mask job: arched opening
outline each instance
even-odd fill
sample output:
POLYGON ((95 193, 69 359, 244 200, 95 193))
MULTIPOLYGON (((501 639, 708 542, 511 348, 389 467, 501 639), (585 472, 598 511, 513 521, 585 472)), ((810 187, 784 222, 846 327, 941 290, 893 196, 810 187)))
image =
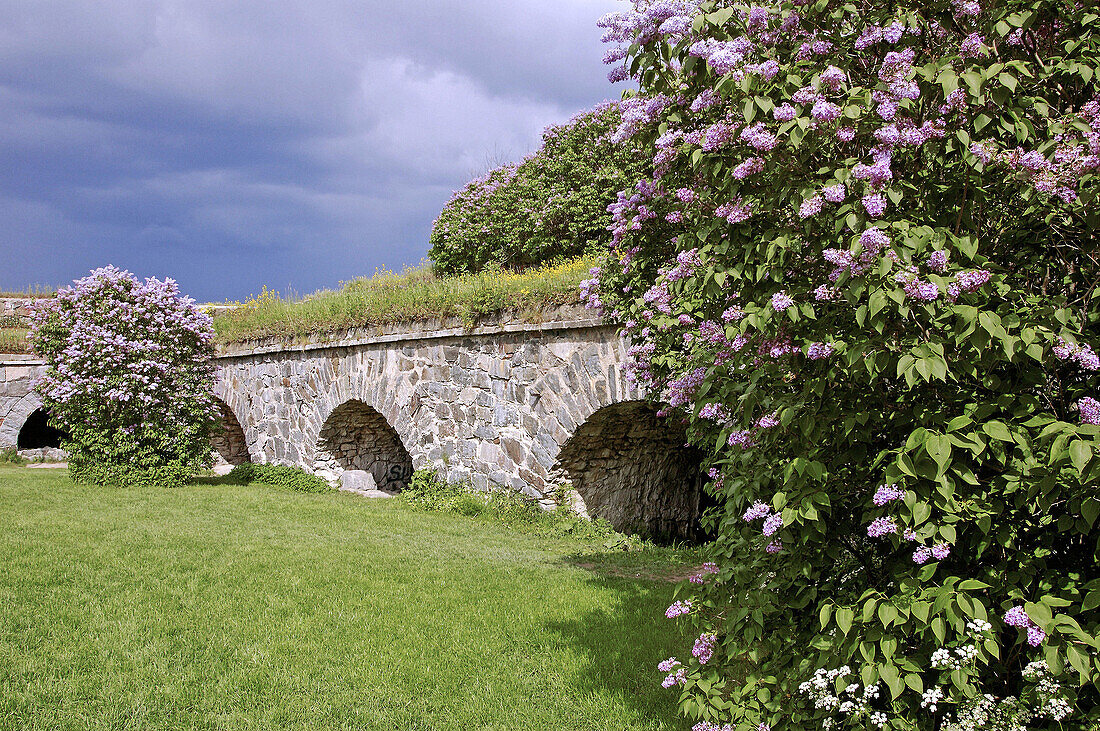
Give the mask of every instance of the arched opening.
POLYGON ((634 401, 610 405, 595 412, 562 447, 557 461, 563 477, 569 480, 590 517, 607 519, 618 531, 636 533, 657 541, 696 540, 702 538, 699 519, 705 498, 702 489, 705 479, 701 469, 703 459, 700 450, 685 446, 685 431, 673 422, 657 416, 657 407, 648 402, 634 401))
POLYGON ((397 433, 382 414, 372 407, 358 400, 351 400, 337 407, 328 418, 320 431, 316 454, 315 467, 338 474, 350 470, 362 470, 371 473, 378 489, 391 492, 399 491, 407 485, 413 471, 412 459, 397 433))
POLYGON ((217 461, 233 466, 250 463, 251 459, 248 449, 244 431, 235 415, 225 402, 218 400, 217 405, 221 418, 221 428, 216 430, 212 440, 212 445, 217 455, 217 461))
POLYGON ((40 408, 31 413, 31 414, 21 428, 17 438, 17 449, 21 450, 54 449, 59 449, 63 440, 67 438, 65 432, 52 426, 49 422, 49 416, 45 409, 40 408))

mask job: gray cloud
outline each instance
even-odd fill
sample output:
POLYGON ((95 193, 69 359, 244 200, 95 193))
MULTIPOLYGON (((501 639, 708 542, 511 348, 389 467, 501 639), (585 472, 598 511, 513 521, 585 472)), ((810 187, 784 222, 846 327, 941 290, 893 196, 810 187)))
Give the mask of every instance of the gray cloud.
POLYGON ((543 127, 619 92, 606 83, 595 19, 618 6, 615 0, 363 2, 344 0, 272 0, 226 3, 222 0, 51 0, 0 0, 0 221, 0 288, 19 288, 31 282, 60 284, 99 264, 114 263, 144 275, 171 276, 202 299, 245 296, 265 285, 307 291, 386 266, 415 263, 425 255, 430 222, 453 190, 493 162, 518 158, 533 148, 543 127))

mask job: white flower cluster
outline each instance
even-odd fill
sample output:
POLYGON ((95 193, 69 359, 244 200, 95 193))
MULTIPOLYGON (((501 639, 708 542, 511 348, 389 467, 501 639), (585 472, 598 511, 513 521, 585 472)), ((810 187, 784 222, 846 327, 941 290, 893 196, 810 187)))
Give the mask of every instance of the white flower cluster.
POLYGON ((924 691, 922 696, 921 707, 927 709, 931 713, 935 713, 937 709, 937 705, 944 697, 943 690, 937 686, 924 691))
POLYGON ((967 626, 968 634, 975 638, 981 635, 984 635, 991 630, 992 626, 989 622, 979 619, 973 619, 967 622, 967 626))
POLYGON ((988 694, 966 702, 960 707, 957 720, 946 717, 941 731, 1024 731, 1033 719, 1046 717, 1056 721, 1061 721, 1069 716, 1073 710, 1068 702, 1060 693, 1061 687, 1050 674, 1049 668, 1045 661, 1035 661, 1027 665, 1022 672, 1023 679, 1035 686, 1025 689, 1020 699, 1011 696, 1000 699, 988 694))
MULTIPOLYGON (((967 665, 971 665, 978 659, 979 651, 977 644, 956 647, 953 652, 946 648, 940 648, 933 652, 931 659, 932 668, 946 670, 955 670, 967 665)), ((985 620, 973 619, 967 622, 967 635, 976 642, 985 638, 991 629, 991 624, 985 620)))
MULTIPOLYGON (((840 668, 828 670, 821 668, 816 671, 813 678, 800 684, 799 691, 809 696, 817 710, 836 711, 851 719, 869 717, 871 723, 880 728, 885 726, 888 719, 884 713, 870 710, 870 703, 881 695, 877 684, 867 686, 861 689, 860 683, 850 683, 844 688, 834 694, 837 679, 851 674, 850 666, 845 665, 840 668)), ((828 717, 822 720, 822 727, 827 731, 835 726, 836 718, 828 717)))

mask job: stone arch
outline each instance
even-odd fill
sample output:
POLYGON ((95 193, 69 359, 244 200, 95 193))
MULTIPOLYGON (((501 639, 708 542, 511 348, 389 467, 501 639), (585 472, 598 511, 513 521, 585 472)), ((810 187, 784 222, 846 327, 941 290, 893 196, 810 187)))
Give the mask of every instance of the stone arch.
POLYGON ((412 458, 396 430, 382 413, 362 400, 350 399, 333 410, 325 420, 318 435, 315 451, 314 470, 338 475, 349 470, 363 470, 371 473, 378 488, 389 491, 398 491, 407 485, 413 470, 412 458))
POLYGON ((36 393, 32 392, 20 399, 10 410, 0 423, 0 448, 13 448, 17 446, 19 434, 25 423, 34 412, 42 408, 42 401, 36 393))
POLYGON ((67 433, 49 424, 49 414, 45 409, 40 407, 31 413, 24 422, 18 433, 16 445, 18 450, 29 450, 60 449, 63 441, 67 438, 67 433))
POLYGON ((598 409, 573 432, 559 450, 555 472, 570 483, 581 504, 577 506, 592 517, 607 519, 617 530, 637 533, 660 540, 691 539, 698 535, 704 477, 701 471, 702 454, 694 448, 685 446, 685 433, 682 427, 658 415, 658 407, 650 402, 638 400, 615 403, 598 409))
POLYGON ((220 428, 215 433, 212 439, 212 446, 217 455, 217 460, 233 466, 250 463, 252 461, 244 431, 236 415, 226 402, 219 398, 215 401, 220 418, 220 428))

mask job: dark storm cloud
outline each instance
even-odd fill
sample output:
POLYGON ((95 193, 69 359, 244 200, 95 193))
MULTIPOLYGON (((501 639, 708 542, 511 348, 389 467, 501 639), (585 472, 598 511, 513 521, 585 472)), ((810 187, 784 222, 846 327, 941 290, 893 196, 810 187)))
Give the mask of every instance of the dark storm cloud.
POLYGON ((284 0, 227 3, 223 0, 50 0, 0 0, 0 288, 19 288, 31 282, 62 283, 99 264, 114 263, 145 275, 172 276, 199 298, 242 297, 264 285, 306 291, 385 266, 417 262, 426 253, 429 224, 454 189, 492 163, 517 158, 535 146, 542 127, 618 93, 605 81, 596 18, 619 5, 612 0, 438 0, 412 3, 284 0))

